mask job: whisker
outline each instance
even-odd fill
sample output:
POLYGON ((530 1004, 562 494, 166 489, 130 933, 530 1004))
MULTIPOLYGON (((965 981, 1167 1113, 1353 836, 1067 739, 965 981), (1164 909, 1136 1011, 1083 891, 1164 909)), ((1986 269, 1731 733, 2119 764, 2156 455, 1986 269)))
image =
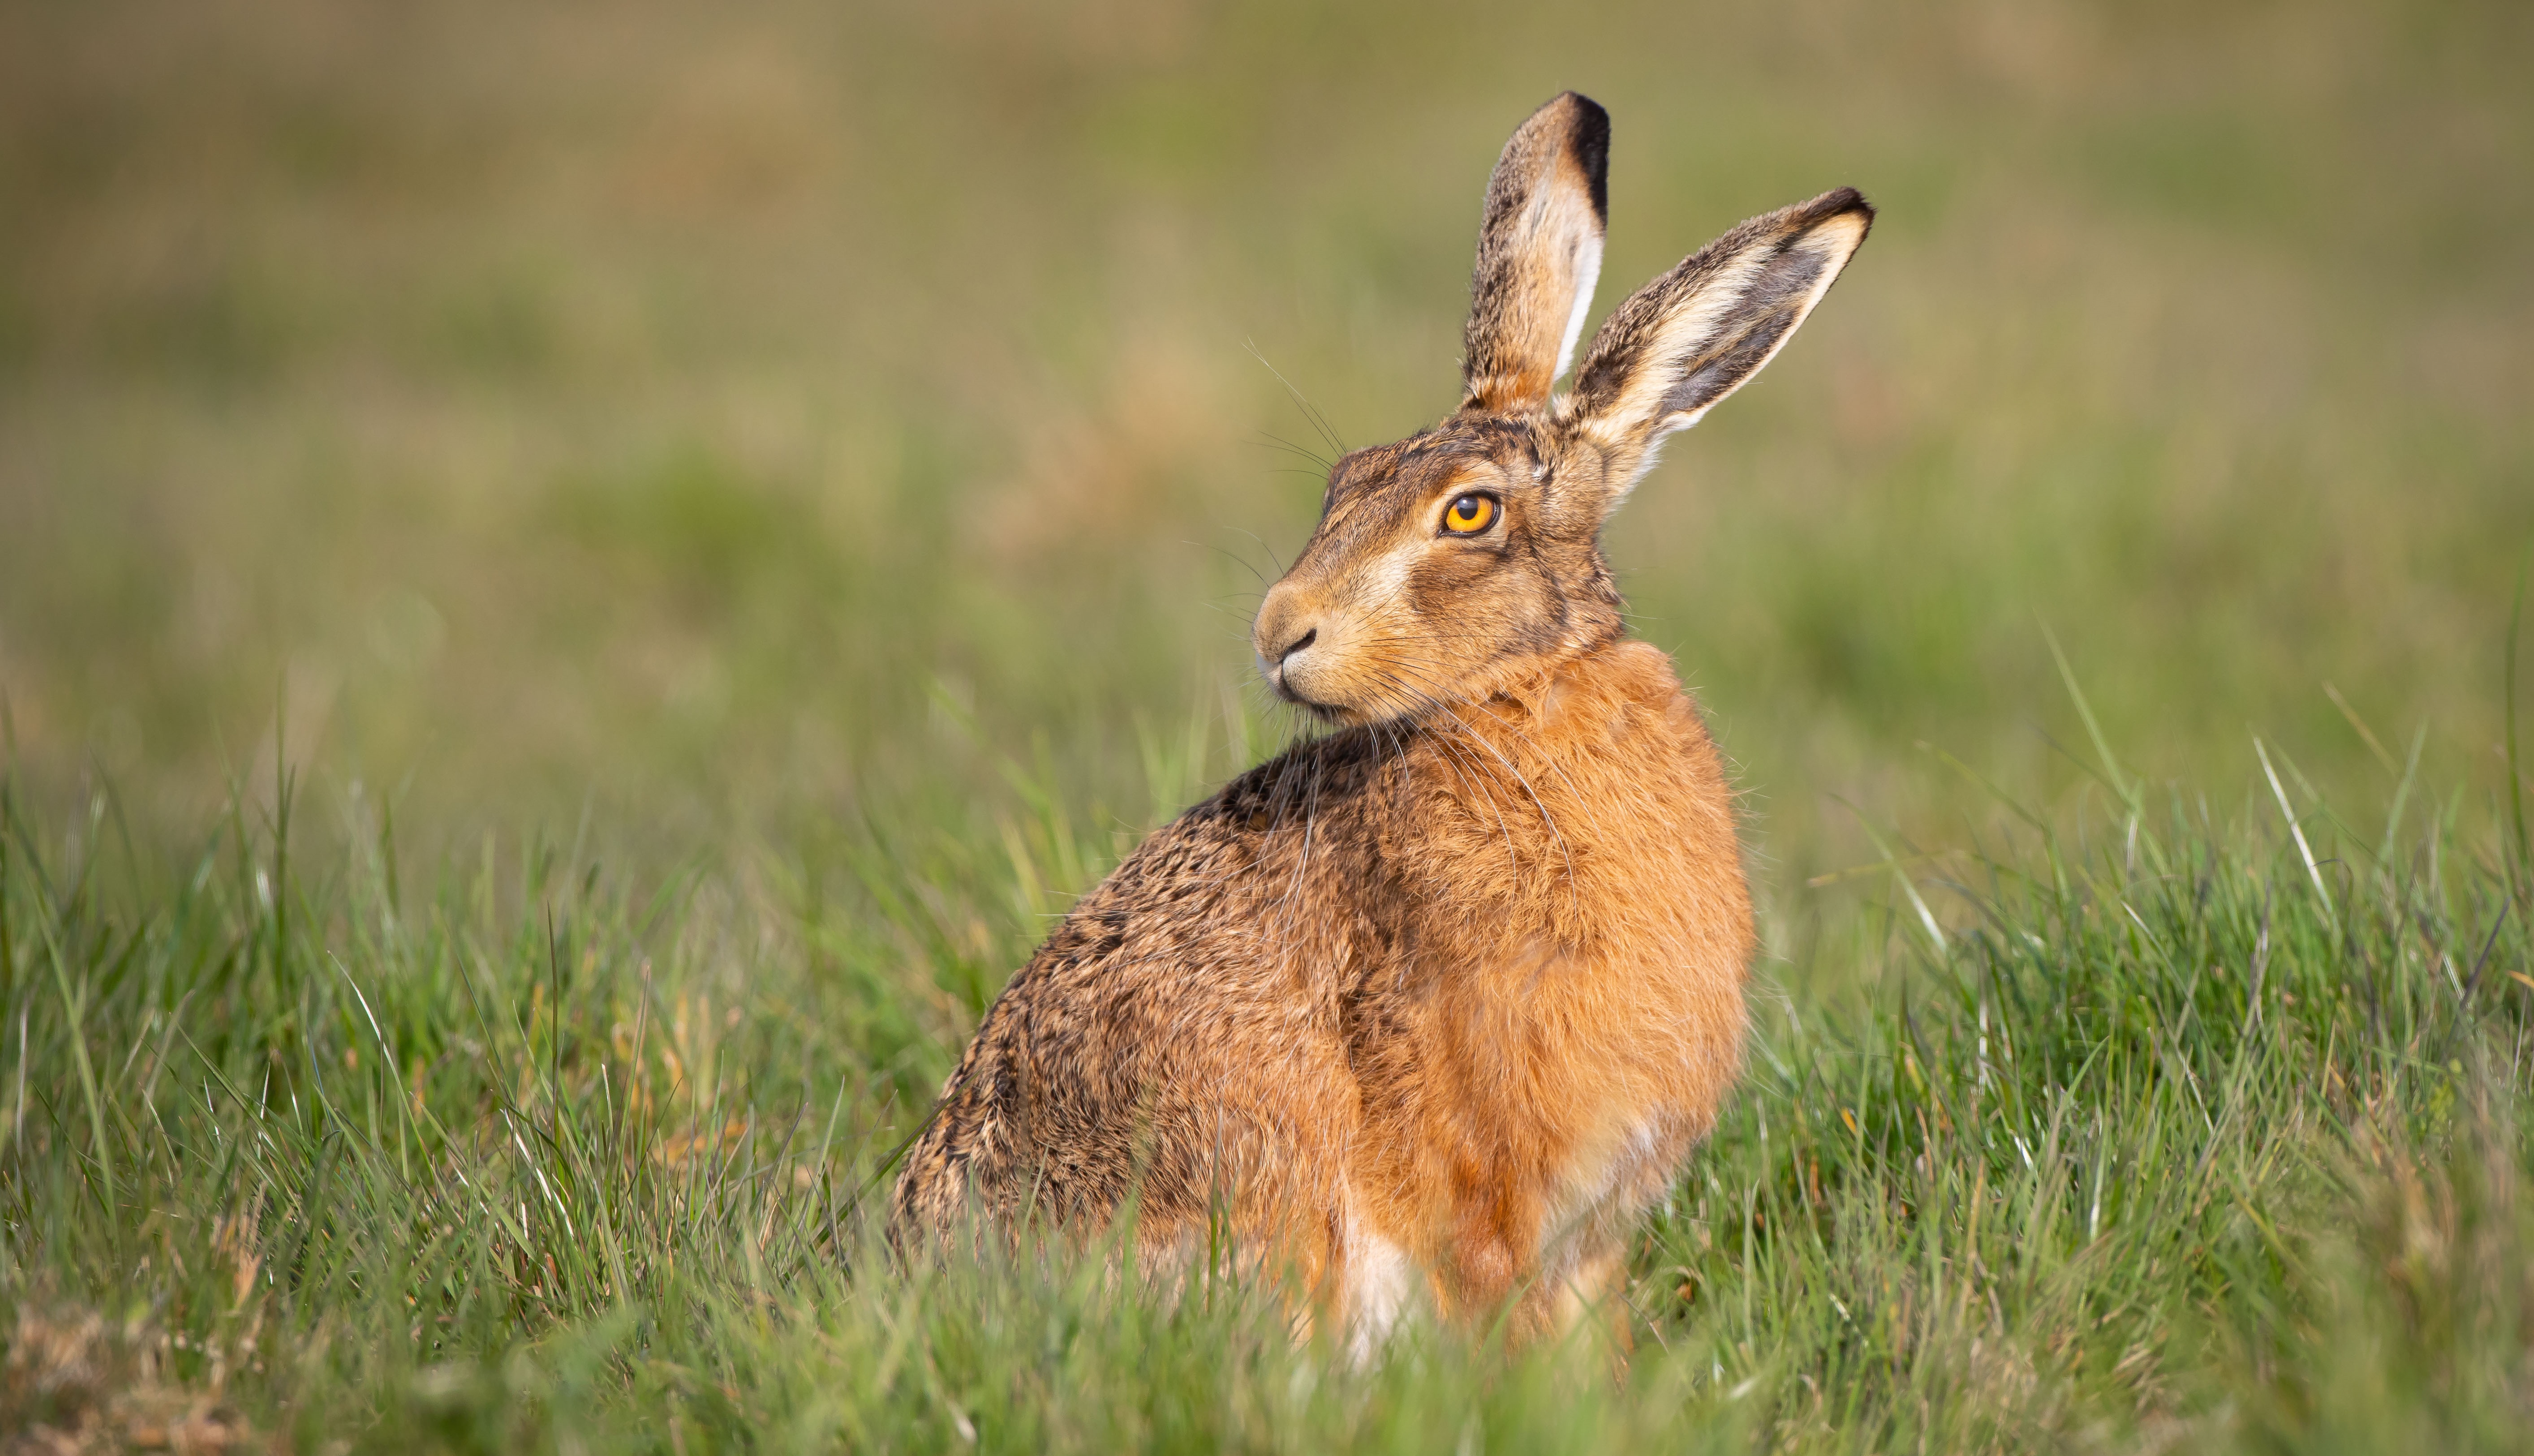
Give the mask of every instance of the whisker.
POLYGON ((1334 450, 1341 455, 1346 453, 1346 448, 1326 419, 1298 389, 1269 362, 1252 341, 1243 340, 1247 349, 1286 389, 1310 421, 1334 450))
POLYGON ((1233 527, 1259 544, 1268 554, 1272 564, 1276 566, 1280 577, 1288 571, 1287 567, 1278 560, 1273 548, 1254 532, 1241 527, 1233 527))
MULTIPOLYGON (((1293 455, 1310 462, 1317 467, 1318 473, 1324 476, 1332 466, 1332 461, 1301 446, 1269 432, 1260 431, 1261 439, 1252 443, 1264 449, 1278 450, 1293 455)), ((1305 473, 1296 469, 1277 473, 1305 473)))
POLYGON ((1503 764, 1531 799, 1553 837, 1557 840, 1566 864, 1567 878, 1573 907, 1580 915, 1580 892, 1575 879, 1571 847, 1530 781, 1495 746, 1480 735, 1447 705, 1441 705, 1440 710, 1456 722, 1503 764))

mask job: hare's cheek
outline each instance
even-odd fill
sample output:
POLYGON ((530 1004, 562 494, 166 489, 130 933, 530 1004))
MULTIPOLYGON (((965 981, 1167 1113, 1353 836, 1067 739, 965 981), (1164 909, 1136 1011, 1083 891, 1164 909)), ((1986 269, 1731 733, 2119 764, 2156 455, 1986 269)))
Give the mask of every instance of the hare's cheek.
POLYGON ((1478 623, 1497 624, 1513 604, 1511 598, 1520 577, 1500 551, 1454 542, 1438 543, 1407 577, 1401 595, 1406 608, 1419 623, 1445 635, 1461 635, 1478 623))
POLYGON ((1474 662, 1506 655, 1541 651, 1553 646, 1558 637, 1561 617, 1554 593, 1535 575, 1508 569, 1461 594, 1449 619, 1468 658, 1474 662))
POLYGON ((1421 541, 1394 547, 1367 564, 1349 593, 1358 612, 1374 620, 1414 607, 1424 572, 1426 548, 1421 541))

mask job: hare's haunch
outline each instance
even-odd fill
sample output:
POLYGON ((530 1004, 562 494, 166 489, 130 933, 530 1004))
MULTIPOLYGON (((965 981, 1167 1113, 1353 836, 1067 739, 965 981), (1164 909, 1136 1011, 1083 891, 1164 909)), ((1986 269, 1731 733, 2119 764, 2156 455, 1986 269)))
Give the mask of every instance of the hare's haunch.
POLYGON ((1670 432, 1688 426, 1762 368, 1808 315, 1865 237, 1873 212, 1846 188, 1743 223, 1626 300, 1594 336, 1569 394, 1553 394, 1585 320, 1602 250, 1607 116, 1570 92, 1535 112, 1504 149, 1485 197, 1459 412, 1430 430, 1337 462, 1313 538, 1262 604, 1252 637, 1268 684, 1338 730, 1257 766, 1149 838, 1077 905, 995 1002, 949 1081, 895 1188, 891 1234, 903 1248, 948 1239, 972 1221, 1099 1230, 1131 1197, 1139 1254, 1182 1255, 1227 1224, 1242 1249, 1297 1270, 1319 1312, 1371 1339, 1412 1303, 1481 1316, 1512 1297, 1518 1337, 1558 1330, 1613 1285, 1630 1229, 1710 1128, 1739 1070, 1753 931, 1726 776, 1695 707, 1659 650, 1629 639, 1598 535, 1670 432))

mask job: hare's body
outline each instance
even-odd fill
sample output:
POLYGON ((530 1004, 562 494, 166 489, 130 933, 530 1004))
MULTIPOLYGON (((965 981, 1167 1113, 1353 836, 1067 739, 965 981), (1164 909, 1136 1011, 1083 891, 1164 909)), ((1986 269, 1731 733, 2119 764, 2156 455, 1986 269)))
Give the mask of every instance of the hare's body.
POLYGON ((939 1226, 971 1208, 1099 1222, 1135 1192, 1138 1244, 1154 1250, 1204 1238, 1216 1210, 1315 1278, 1338 1308, 1375 1322, 1396 1306, 1409 1267, 1425 1269, 1444 1305, 1487 1307, 1538 1273, 1537 1315, 1613 1267, 1619 1241, 1711 1122, 1739 1066, 1742 981, 1753 940, 1726 781, 1697 713, 1658 650, 1621 640, 1417 727, 1360 726, 1303 745, 1240 777, 1150 838, 1078 906, 1014 980, 977 1034, 899 1188, 899 1217, 939 1226))
POLYGON ((1262 673, 1277 694, 1343 729, 1254 769, 1152 837, 1078 905, 988 1011, 896 1187, 892 1234, 948 1238, 966 1218, 1098 1230, 1132 1201, 1140 1253, 1190 1252, 1228 1231, 1237 1248, 1296 1267, 1323 1308, 1369 1335, 1420 1295, 1449 1314, 1483 1313, 1510 1298, 1518 1335, 1557 1327, 1610 1284, 1631 1226, 1708 1130, 1740 1066, 1743 981, 1754 940, 1727 784, 1700 718, 1660 652, 1630 640, 1598 534, 1671 432, 1693 423, 1775 356, 1863 240, 1872 212, 1846 189, 1744 223, 1631 297, 1602 324, 1567 395, 1551 394, 1579 336, 1600 256, 1607 123, 1599 106, 1569 92, 1534 113, 1501 154, 1486 199, 1458 412, 1435 428, 1336 463, 1314 536, 1263 602, 1252 632, 1262 673))

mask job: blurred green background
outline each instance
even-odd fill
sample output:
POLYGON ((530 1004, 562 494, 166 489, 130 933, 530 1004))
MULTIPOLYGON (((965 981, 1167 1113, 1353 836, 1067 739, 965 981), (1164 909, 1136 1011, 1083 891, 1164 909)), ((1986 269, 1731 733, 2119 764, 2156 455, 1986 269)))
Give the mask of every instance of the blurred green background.
POLYGON ((1598 311, 1738 218, 1847 182, 1883 209, 1860 261, 1771 374, 1672 449, 1609 533, 1644 636, 1676 654, 1739 765, 1768 894, 1878 854, 1850 816, 1950 841, 1971 797, 1921 743, 2049 803, 2074 803, 2082 738, 2043 636, 2054 630, 2116 746, 2152 777, 2249 786, 2257 729, 2322 784, 2383 773, 2327 683, 2398 758, 2423 724, 2430 783, 2495 789, 2507 605, 2534 522, 2534 11, 2518 4, 1615 4, 1601 7, 947 3, 906 6, 10 2, 0 6, 0 677, 23 786, 64 798, 110 780, 139 823, 191 828, 282 749, 312 786, 393 798, 404 830, 438 836, 588 814, 626 854, 670 861, 699 840, 903 808, 992 816, 1015 794, 996 761, 1033 761, 1128 834, 1292 727, 1250 686, 1244 627, 1258 589, 1309 530, 1325 448, 1285 380, 1353 447, 1397 437, 1450 409, 1478 202, 1498 145, 1533 105, 1572 86, 1613 113, 1610 245, 1598 311), (1156 743, 1204 743, 1193 770, 1153 772, 1156 743))

